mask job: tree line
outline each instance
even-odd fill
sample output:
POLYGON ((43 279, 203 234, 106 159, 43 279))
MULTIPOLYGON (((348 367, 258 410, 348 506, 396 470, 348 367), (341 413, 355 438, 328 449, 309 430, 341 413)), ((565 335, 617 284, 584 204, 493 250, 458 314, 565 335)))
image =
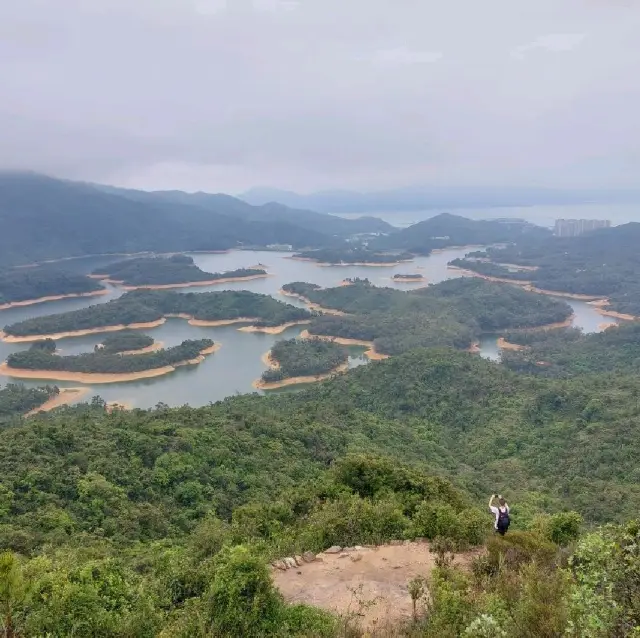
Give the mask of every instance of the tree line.
POLYGON ((167 257, 162 256, 154 257, 142 257, 120 261, 97 269, 93 274, 106 274, 108 278, 130 286, 163 285, 178 283, 196 282, 239 277, 246 277, 266 274, 265 269, 248 269, 244 268, 221 273, 209 273, 202 270, 196 265, 190 256, 180 254, 167 257))
POLYGON ((317 339, 292 339, 278 341, 271 349, 271 357, 279 366, 266 371, 262 374, 262 380, 266 382, 275 382, 288 378, 320 375, 328 373, 347 362, 348 358, 348 352, 346 348, 335 343, 317 339))
POLYGON ((57 371, 102 374, 124 374, 161 368, 197 358, 201 351, 214 345, 213 341, 208 338, 198 340, 185 340, 180 345, 147 353, 124 356, 99 350, 89 353, 74 355, 62 356, 48 352, 35 345, 27 350, 10 354, 7 359, 8 368, 47 371, 57 371))
POLYGON ((245 291, 228 291, 197 293, 184 293, 162 290, 156 291, 140 290, 131 291, 112 301, 73 311, 29 319, 4 327, 5 332, 10 335, 23 336, 82 330, 117 325, 157 321, 166 315, 184 313, 201 320, 231 320, 246 317, 255 319, 254 324, 261 326, 274 326, 309 318, 313 315, 307 310, 277 301, 271 296, 245 291))

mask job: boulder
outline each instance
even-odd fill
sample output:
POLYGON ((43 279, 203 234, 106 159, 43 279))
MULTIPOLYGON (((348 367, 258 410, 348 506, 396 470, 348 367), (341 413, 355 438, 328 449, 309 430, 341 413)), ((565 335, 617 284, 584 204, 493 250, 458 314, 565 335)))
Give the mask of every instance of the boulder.
POLYGON ((316 555, 312 552, 308 551, 303 553, 302 557, 304 561, 304 562, 309 563, 314 562, 316 558, 316 555))
POLYGON ((288 568, 296 568, 297 564, 293 557, 287 557, 283 559, 283 560, 287 567, 288 568))
POLYGON ((324 553, 329 554, 337 554, 341 552, 343 547, 335 545, 327 549, 324 553))
POLYGON ((277 560, 272 563, 273 567, 280 570, 285 571, 288 569, 288 568, 284 561, 280 560, 277 560))
POLYGON ((297 566, 302 566, 304 563, 302 556, 295 555, 294 558, 295 561, 297 566))

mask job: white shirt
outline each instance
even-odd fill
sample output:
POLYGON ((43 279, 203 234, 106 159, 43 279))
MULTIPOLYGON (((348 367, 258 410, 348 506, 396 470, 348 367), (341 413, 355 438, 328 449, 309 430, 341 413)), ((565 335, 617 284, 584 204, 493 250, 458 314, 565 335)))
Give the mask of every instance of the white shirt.
POLYGON ((498 527, 499 512, 501 511, 509 513, 509 507, 506 503, 504 507, 489 506, 490 511, 495 515, 495 517, 494 528, 497 529, 498 527))

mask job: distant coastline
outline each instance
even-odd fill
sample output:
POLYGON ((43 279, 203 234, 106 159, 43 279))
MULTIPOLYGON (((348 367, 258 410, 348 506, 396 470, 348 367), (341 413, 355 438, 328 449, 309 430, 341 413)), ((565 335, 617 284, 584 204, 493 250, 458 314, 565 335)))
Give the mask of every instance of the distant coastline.
POLYGON ((97 275, 93 275, 93 278, 99 279, 104 282, 116 285, 123 289, 128 291, 139 290, 159 290, 205 286, 209 286, 233 282, 240 282, 269 277, 272 276, 268 273, 265 274, 251 275, 243 277, 232 277, 198 281, 166 284, 142 285, 125 285, 123 281, 109 279, 107 276, 97 275))
MULTIPOLYGON (((290 292, 281 289, 278 291, 281 295, 299 299, 307 305, 309 310, 320 312, 326 314, 337 316, 348 316, 348 313, 338 310, 324 307, 318 304, 313 302, 309 299, 301 294, 290 292)), ((339 286, 348 286, 353 285, 349 282, 343 282, 339 286)))
POLYGON ((162 376, 172 373, 179 367, 190 365, 196 365, 204 361, 206 356, 215 352, 220 348, 220 344, 217 343, 200 351, 197 357, 170 365, 142 371, 129 373, 87 373, 46 370, 31 370, 11 368, 5 361, 0 366, 0 375, 24 379, 30 379, 64 381, 72 381, 90 385, 127 382, 162 376))

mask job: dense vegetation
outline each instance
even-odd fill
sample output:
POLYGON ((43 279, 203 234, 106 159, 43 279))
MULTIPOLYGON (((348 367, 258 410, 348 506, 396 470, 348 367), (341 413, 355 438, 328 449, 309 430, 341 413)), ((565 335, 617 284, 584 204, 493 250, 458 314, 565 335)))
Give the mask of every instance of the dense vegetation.
POLYGON ((269 383, 278 381, 288 378, 321 375, 332 371, 348 361, 348 352, 346 348, 334 343, 317 339, 291 339, 278 341, 271 350, 271 359, 277 363, 278 367, 265 371, 262 376, 263 381, 269 383))
POLYGON ((515 282, 522 281, 530 281, 534 276, 531 271, 518 271, 499 264, 485 261, 480 261, 473 259, 457 259, 451 260, 450 265, 460 268, 473 271, 485 276, 515 280, 515 282))
POLYGON ((377 352, 394 355, 419 347, 436 347, 449 346, 462 349, 467 348, 479 338, 481 334, 509 329, 532 327, 563 321, 571 315, 571 308, 564 302, 525 291, 512 286, 490 283, 482 280, 458 278, 419 290, 406 292, 390 288, 382 288, 363 283, 321 290, 315 285, 297 282, 283 286, 283 290, 298 294, 321 306, 346 312, 348 316, 335 316, 325 315, 315 318, 309 328, 311 334, 373 341, 377 352))
POLYGON ((412 279, 419 280, 423 279, 423 275, 418 273, 398 273, 393 275, 393 279, 412 279))
POLYGON ((221 273, 208 273, 197 267, 190 256, 178 254, 167 257, 143 257, 123 260, 98 269, 93 274, 106 274, 109 279, 131 286, 167 285, 191 282, 210 281, 221 279, 262 275, 267 273, 262 269, 242 269, 221 273))
POLYGON ((320 263, 339 264, 369 263, 376 264, 392 264, 403 261, 408 261, 413 259, 413 255, 405 252, 399 253, 389 253, 370 250, 366 248, 360 248, 346 247, 331 249, 327 248, 300 252, 294 255, 294 257, 312 260, 320 263))
MULTIPOLYGON (((610 298, 612 309, 633 315, 640 315, 640 253, 637 248, 640 243, 640 223, 631 223, 611 228, 598 230, 575 238, 550 238, 542 240, 531 238, 503 248, 489 248, 485 253, 473 253, 474 256, 490 257, 491 261, 538 267, 536 271, 524 273, 510 273, 502 276, 530 279, 535 286, 543 289, 610 298)), ((476 261, 474 266, 466 266, 481 272, 488 267, 476 261)))
POLYGON ((104 289, 98 282, 82 275, 68 273, 54 267, 39 267, 35 268, 19 268, 0 271, 0 305, 8 303, 30 300, 51 296, 80 294, 104 289))
POLYGON ((582 536, 574 549, 559 550, 580 535, 581 515, 589 522, 621 520, 637 514, 640 498, 637 458, 640 453, 640 388, 637 375, 582 377, 564 380, 527 377, 463 352, 421 350, 358 369, 295 395, 234 397, 207 407, 106 412, 101 401, 42 416, 0 431, 0 546, 14 552, 1 555, 0 568, 5 616, 21 635, 186 636, 345 636, 344 628, 324 612, 284 604, 270 583, 266 560, 306 550, 419 536, 434 538, 439 567, 430 578, 427 616, 398 635, 451 636, 517 635, 532 638, 629 636, 640 620, 638 525, 611 526, 582 536), (449 566, 447 548, 483 542, 492 520, 484 511, 486 494, 500 490, 511 500, 514 524, 506 539, 488 539, 487 554, 475 560, 471 574, 459 572, 449 566))
POLYGON ((143 334, 138 331, 122 331, 115 334, 110 334, 103 339, 102 343, 95 347, 97 352, 98 350, 104 354, 114 354, 131 351, 141 350, 149 347, 153 345, 154 341, 153 337, 143 334))
POLYGON ((557 330, 540 333, 536 335, 507 335, 507 340, 525 346, 524 351, 503 351, 502 360, 511 369, 532 374, 566 377, 584 374, 593 374, 613 372, 640 373, 640 322, 633 322, 608 329, 601 332, 584 335, 577 330, 557 330))
POLYGON ((5 327, 6 334, 21 336, 56 333, 97 328, 108 326, 156 321, 167 315, 185 313, 199 320, 229 320, 241 318, 254 318, 253 323, 260 326, 274 326, 311 317, 307 310, 277 301, 270 296, 246 291, 229 291, 198 293, 181 293, 173 291, 156 291, 141 290, 129 292, 110 302, 78 310, 30 319, 5 327))
POLYGON ((370 245, 375 249, 387 249, 406 250, 411 253, 427 255, 433 250, 452 246, 479 245, 514 242, 524 238, 539 238, 542 242, 551 236, 550 231, 526 222, 518 221, 504 221, 472 220, 460 216, 444 213, 413 225, 398 232, 377 239, 370 245))
POLYGON ((125 356, 106 353, 100 350, 93 352, 76 355, 62 356, 44 351, 40 348, 32 347, 28 350, 10 354, 7 360, 7 364, 10 368, 31 370, 110 374, 124 374, 145 371, 174 365, 197 358, 202 350, 213 346, 213 341, 208 338, 198 340, 185 340, 180 345, 152 352, 125 356))
POLYGON ((7 417, 24 414, 42 405, 51 398, 59 393, 59 389, 55 386, 48 386, 36 388, 28 388, 21 384, 10 383, 0 389, 0 426, 7 417))
POLYGON ((340 246, 349 235, 370 230, 386 232, 390 227, 379 219, 349 220, 329 215, 290 209, 276 204, 256 207, 226 195, 171 193, 149 193, 60 180, 33 174, 0 173, 0 267, 26 264, 44 260, 94 254, 121 253, 126 254, 147 251, 162 253, 196 250, 213 250, 274 244, 290 244, 297 248, 340 246))

